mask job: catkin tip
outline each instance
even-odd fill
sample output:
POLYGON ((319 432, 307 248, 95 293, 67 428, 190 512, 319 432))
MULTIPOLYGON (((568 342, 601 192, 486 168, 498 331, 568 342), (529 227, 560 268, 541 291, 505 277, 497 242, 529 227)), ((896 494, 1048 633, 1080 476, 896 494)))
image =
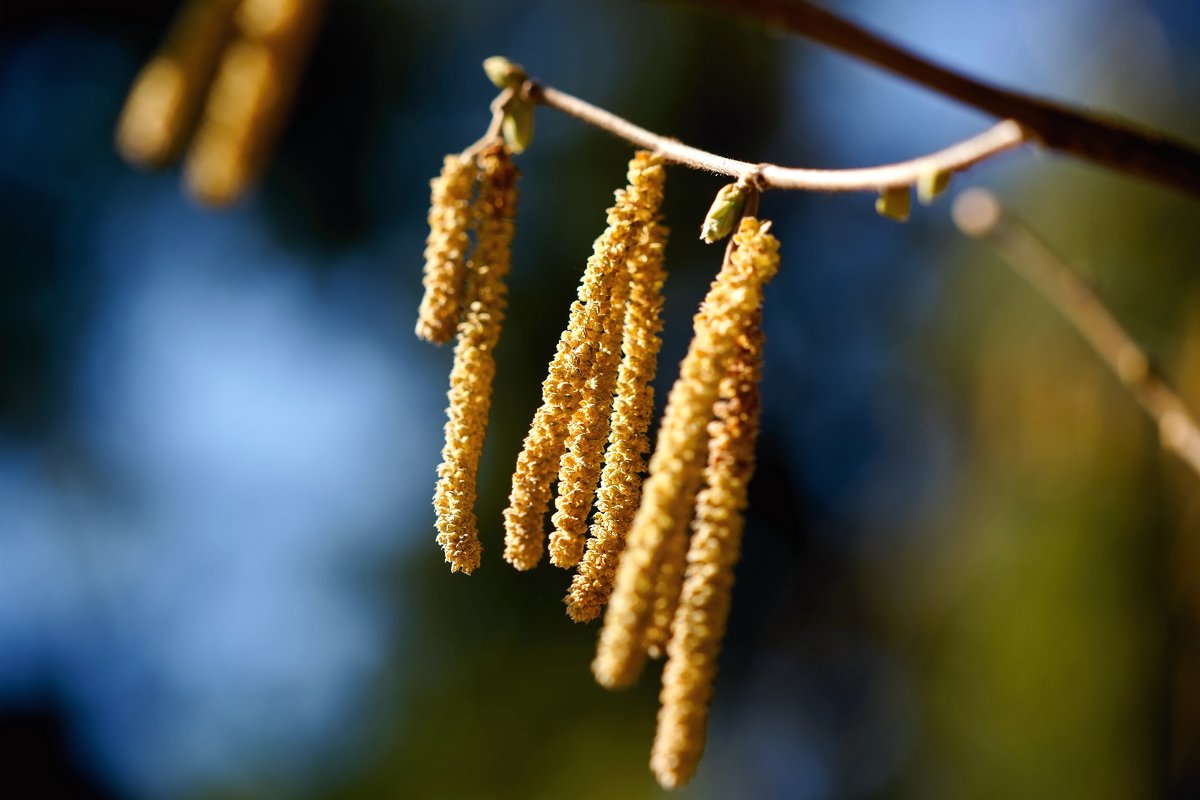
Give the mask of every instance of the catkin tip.
POLYGON ((597 603, 590 603, 576 598, 572 593, 568 593, 564 598, 564 602, 566 605, 566 611, 569 617, 573 622, 582 623, 590 622, 598 617, 602 606, 597 603))
POLYGON ((635 683, 644 663, 644 651, 640 651, 624 661, 598 655, 592 662, 592 672, 598 684, 604 688, 611 690, 620 690, 628 688, 635 683))

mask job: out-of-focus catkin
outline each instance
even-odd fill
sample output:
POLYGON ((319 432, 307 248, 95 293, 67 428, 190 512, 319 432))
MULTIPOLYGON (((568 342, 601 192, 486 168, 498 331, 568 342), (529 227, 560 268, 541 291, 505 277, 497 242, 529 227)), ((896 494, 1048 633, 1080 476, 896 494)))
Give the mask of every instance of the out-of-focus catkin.
POLYGON ((587 518, 596 495, 606 443, 610 436, 611 418, 619 374, 626 309, 634 271, 641 269, 654 242, 653 235, 664 191, 665 171, 658 159, 648 153, 638 153, 629 167, 629 184, 619 205, 632 221, 625 226, 624 262, 614 265, 618 272, 598 336, 592 374, 585 385, 581 401, 572 418, 568 432, 567 449, 560 462, 557 499, 549 548, 552 564, 566 568, 576 566, 583 554, 587 530, 587 518))
POLYGON ((257 38, 267 39, 287 35, 295 26, 304 23, 304 6, 309 0, 241 0, 238 10, 237 19, 239 28, 248 35, 257 38))
POLYGON ((202 203, 216 206, 225 205, 237 199, 262 170, 287 112, 299 81, 305 59, 323 9, 324 0, 283 0, 277 3, 279 18, 288 20, 281 29, 266 35, 242 9, 237 17, 240 34, 225 50, 211 88, 203 116, 185 163, 185 180, 191 194, 202 203))
MULTIPOLYGON (((526 570, 535 566, 542 557, 545 542, 544 521, 550 502, 551 490, 566 443, 571 419, 583 399, 587 382, 591 378, 601 336, 617 281, 627 280, 625 261, 630 244, 635 242, 641 216, 637 207, 629 201, 628 190, 619 190, 616 204, 608 211, 608 227, 595 242, 586 266, 576 300, 571 307, 568 326, 561 336, 542 391, 542 404, 536 412, 515 467, 509 505, 505 510, 505 559, 517 569, 526 570)), ((662 169, 656 156, 640 151, 630 163, 630 184, 643 170, 662 169)))
POLYGON ((416 333, 419 338, 432 343, 442 344, 451 340, 462 314, 467 255, 470 247, 471 202, 476 180, 476 166, 473 158, 457 154, 446 155, 440 175, 431 181, 432 198, 428 219, 430 230, 425 247, 424 291, 419 310, 416 333))
POLYGON ((652 620, 657 595, 658 575, 664 552, 681 529, 686 530, 702 476, 708 425, 718 393, 719 383, 736 349, 736 338, 761 303, 763 285, 778 270, 778 242, 769 232, 770 225, 748 216, 742 220, 721 271, 696 316, 694 336, 668 399, 640 506, 633 521, 619 565, 592 669, 599 683, 612 689, 630 684, 640 671, 646 656, 645 637, 652 620))
POLYGON ((466 310, 459 327, 451 375, 444 446, 434 500, 437 517, 438 541, 452 570, 470 573, 479 565, 481 548, 474 511, 477 472, 485 436, 495 369, 494 354, 505 310, 505 282, 510 264, 510 246, 514 228, 517 171, 505 149, 496 144, 479 155, 480 184, 474 212, 477 219, 476 246, 467 267, 466 310))
POLYGON ((680 504, 676 519, 684 520, 682 524, 675 524, 667 531, 661 546, 650 600, 649 613, 642 639, 642 647, 648 656, 655 659, 664 657, 684 577, 684 572, 689 542, 689 531, 687 522, 693 512, 690 504, 680 504))
POLYGON ((760 378, 763 339, 758 314, 754 314, 746 331, 738 335, 738 347, 721 386, 714 419, 709 425, 710 436, 704 489, 699 493, 683 585, 667 650, 668 660, 664 670, 657 730, 651 757, 651 768, 661 785, 672 789, 683 785, 691 778, 704 750, 709 705, 729 609, 734 567, 739 557, 748 485, 754 468, 754 448, 759 422, 758 382, 760 378))
POLYGON ((181 151, 194 125, 222 50, 232 29, 234 10, 238 0, 188 0, 177 16, 161 48, 139 73, 130 92, 118 122, 116 137, 117 148, 125 159, 139 165, 162 167, 181 151))
POLYGON ((624 355, 618 371, 617 390, 611 421, 611 432, 597 493, 596 510, 585 553, 565 599, 568 613, 575 621, 584 622, 596 618, 611 594, 613 579, 628 529, 641 498, 641 476, 649 448, 648 431, 653 411, 653 381, 661 341, 664 271, 664 250, 668 229, 657 224, 647 229, 645 241, 631 263, 631 292, 626 304, 622 348, 624 355))

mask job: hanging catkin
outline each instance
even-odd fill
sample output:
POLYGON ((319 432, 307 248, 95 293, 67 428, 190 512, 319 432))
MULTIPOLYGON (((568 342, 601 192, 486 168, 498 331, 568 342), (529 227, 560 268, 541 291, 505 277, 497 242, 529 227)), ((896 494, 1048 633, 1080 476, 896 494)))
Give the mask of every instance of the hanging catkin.
POLYGON ((641 497, 641 476, 649 446, 647 434, 653 411, 653 381, 661 339, 664 273, 663 258, 667 229, 657 224, 648 229, 643 245, 631 262, 631 292, 626 304, 622 349, 625 354, 618 370, 617 393, 612 414, 610 440, 604 456, 604 465, 597 494, 596 512, 586 550, 565 600, 568 613, 575 621, 587 621, 596 618, 611 594, 613 579, 628 529, 641 497))
POLYGON ((581 402, 572 418, 568 433, 568 447, 560 463, 557 498, 549 549, 552 563, 563 568, 575 567, 583 554, 587 532, 587 516, 592 506, 601 472, 606 442, 609 438, 615 391, 618 385, 626 307, 635 271, 642 269, 654 242, 654 232, 663 195, 665 171, 657 159, 648 155, 636 157, 629 171, 630 184, 626 191, 625 202, 636 217, 626 254, 609 301, 607 318, 598 340, 592 375, 586 384, 581 402))
POLYGON ((769 232, 770 225, 749 217, 742 220, 722 269, 695 318, 694 337, 668 399, 641 504, 635 516, 616 575, 613 594, 607 610, 592 670, 600 684, 613 688, 628 685, 637 677, 646 657, 646 634, 653 621, 664 549, 672 544, 672 537, 685 535, 703 472, 703 456, 707 443, 707 428, 718 393, 719 383, 736 349, 736 338, 761 303, 763 285, 778 269, 778 242, 769 232))
POLYGON ((467 266, 466 309, 459 327, 450 384, 445 440, 434 499, 439 542, 453 571, 472 572, 479 564, 481 550, 474 511, 477 471, 486 431, 495 367, 494 354, 505 310, 505 277, 509 271, 517 172, 505 148, 496 144, 479 155, 480 185, 475 207, 477 244, 467 266))
POLYGON ((618 272, 600 332, 594 341, 593 374, 584 384, 579 404, 571 418, 567 431, 566 448, 559 462, 556 499, 548 548, 551 564, 563 568, 570 568, 579 562, 585 546, 587 517, 593 501, 608 433, 620 353, 620 343, 629 284, 628 272, 623 265, 615 265, 618 272))
POLYGON ((470 247, 471 202, 476 180, 475 159, 458 154, 446 155, 440 175, 431 181, 431 203, 428 220, 430 230, 426 242, 423 280, 424 292, 419 309, 416 333, 419 338, 432 343, 442 344, 451 340, 462 315, 467 253, 470 247))
POLYGON ((763 339, 758 314, 754 314, 746 331, 738 335, 738 346, 721 386, 714 419, 709 425, 710 436, 704 488, 698 496, 684 581, 667 648, 668 660, 663 672, 657 730, 650 765, 661 785, 673 789, 689 781, 703 753, 708 715, 720 648, 728 615, 734 568, 739 556, 748 484, 752 474, 759 417, 758 383, 760 378, 763 339))
MULTIPOLYGON (((617 201, 607 214, 608 226, 594 244, 583 275, 577 299, 572 305, 567 329, 562 334, 543 386, 543 401, 534 418, 517 461, 508 508, 504 510, 505 528, 505 559, 520 571, 534 567, 542 557, 545 542, 544 519, 550 503, 551 487, 566 448, 571 419, 583 400, 587 382, 591 379, 598 348, 617 281, 627 280, 625 262, 631 247, 635 245, 646 215, 629 188, 617 192, 617 201)), ((636 154, 628 169, 631 187, 645 176, 663 172, 658 157, 644 151, 636 154)))

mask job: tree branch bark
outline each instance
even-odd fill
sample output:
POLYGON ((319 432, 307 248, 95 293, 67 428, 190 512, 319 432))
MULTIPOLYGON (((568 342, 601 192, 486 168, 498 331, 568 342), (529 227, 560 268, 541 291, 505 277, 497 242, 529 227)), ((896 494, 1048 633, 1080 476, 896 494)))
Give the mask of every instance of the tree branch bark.
POLYGON ((766 25, 781 28, 822 44, 1001 119, 1014 119, 1037 141, 1049 150, 1068 154, 1114 170, 1180 190, 1200 199, 1200 150, 1186 142, 1132 123, 992 85, 946 68, 905 49, 860 26, 802 0, 684 0, 691 3, 758 20, 766 25))
POLYGON ((860 191, 881 192, 887 189, 912 186, 925 175, 940 172, 948 175, 1027 142, 1026 131, 1015 122, 1006 120, 975 136, 937 152, 908 161, 874 167, 839 170, 808 169, 740 161, 708 152, 644 129, 608 111, 561 91, 534 81, 527 81, 522 88, 522 95, 530 101, 555 109, 608 132, 638 146, 658 152, 668 161, 748 181, 757 188, 837 192, 860 191))

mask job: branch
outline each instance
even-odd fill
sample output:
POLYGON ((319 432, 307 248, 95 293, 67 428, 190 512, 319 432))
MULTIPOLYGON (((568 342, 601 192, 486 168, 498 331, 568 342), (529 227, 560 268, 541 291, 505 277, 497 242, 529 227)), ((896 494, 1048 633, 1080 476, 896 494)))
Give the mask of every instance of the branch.
POLYGON ((665 160, 750 182, 760 189, 781 189, 836 192, 863 191, 879 192, 913 185, 926 176, 939 173, 948 175, 1025 143, 1028 137, 1021 126, 1010 120, 1003 121, 982 133, 937 152, 907 161, 875 167, 841 170, 806 169, 744 162, 710 153, 643 129, 612 113, 566 93, 534 81, 527 81, 522 88, 521 95, 530 101, 553 108, 643 148, 657 151, 665 160))
POLYGON ((1016 120, 1036 141, 1048 148, 1200 197, 1200 150, 1180 140, 1125 122, 984 83, 918 56, 857 25, 800 0, 688 0, 693 3, 710 6, 757 19, 769 25, 783 28, 835 49, 1001 119, 1016 120))
POLYGON ((1109 367, 1157 425, 1163 447, 1174 453, 1200 476, 1200 429, 1178 394, 1163 377, 1155 371, 1147 354, 1129 335, 1075 270, 1027 225, 1006 211, 991 193, 981 189, 971 189, 958 196, 953 207, 954 219, 959 228, 969 235, 985 239, 994 245, 1009 265, 1065 317, 1109 367))

